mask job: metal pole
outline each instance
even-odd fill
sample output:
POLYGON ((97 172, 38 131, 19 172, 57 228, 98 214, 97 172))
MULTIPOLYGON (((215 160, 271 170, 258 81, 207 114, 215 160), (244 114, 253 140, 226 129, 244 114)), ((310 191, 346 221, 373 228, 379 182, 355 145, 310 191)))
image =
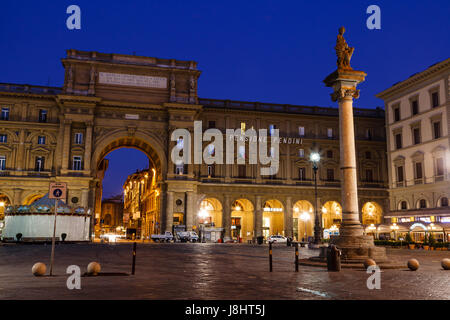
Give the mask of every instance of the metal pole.
POLYGON ((137 246, 136 242, 133 243, 132 260, 132 275, 136 274, 135 273, 135 269, 136 257, 136 246, 137 246))
POLYGON ((269 242, 269 267, 271 273, 273 271, 272 264, 272 242, 269 242))
POLYGON ((298 262, 299 254, 298 243, 295 243, 295 272, 298 272, 298 268, 299 262, 298 264, 299 260, 298 262))
POLYGON ((321 241, 321 230, 318 213, 318 202, 317 183, 317 165, 315 162, 313 165, 314 174, 315 186, 315 214, 314 233, 314 244, 318 245, 321 241))
POLYGON ((54 225, 52 241, 51 259, 50 266, 50 276, 52 276, 53 266, 54 260, 55 242, 56 226, 57 208, 57 203, 58 199, 55 199, 54 214, 54 225))

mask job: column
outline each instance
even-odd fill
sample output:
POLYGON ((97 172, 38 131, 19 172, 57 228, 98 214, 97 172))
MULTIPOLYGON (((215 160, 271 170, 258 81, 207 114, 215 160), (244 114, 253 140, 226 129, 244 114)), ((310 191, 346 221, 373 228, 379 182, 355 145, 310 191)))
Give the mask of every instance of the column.
POLYGON ((21 171, 22 170, 23 170, 25 166, 24 162, 25 162, 24 158, 25 146, 25 130, 20 130, 19 137, 19 141, 18 152, 16 157, 17 165, 17 170, 21 171))
POLYGON ((186 229, 188 230, 192 230, 194 220, 195 210, 194 206, 195 202, 194 200, 195 196, 194 192, 190 191, 187 192, 187 197, 186 216, 186 229))
POLYGON ((87 211, 88 207, 89 191, 89 189, 82 189, 81 196, 81 206, 85 208, 87 211))
POLYGON ((71 140, 71 124, 72 120, 66 119, 64 121, 64 134, 63 138, 62 163, 62 167, 63 171, 68 169, 69 161, 69 156, 71 140))
POLYGON ((293 237, 293 221, 292 200, 291 196, 286 198, 284 217, 284 228, 285 236, 288 237, 293 237))
POLYGON ((12 205, 16 206, 17 205, 21 205, 21 197, 23 190, 24 189, 14 189, 13 192, 14 192, 13 197, 12 205))
POLYGON ((255 212, 255 219, 254 226, 255 230, 254 235, 255 233, 255 237, 262 236, 262 222, 263 218, 262 205, 262 197, 258 195, 257 197, 256 195, 255 212))
POLYGON ((87 122, 85 142, 84 162, 84 170, 90 171, 91 169, 91 161, 92 141, 92 137, 93 123, 91 122, 87 122))
POLYGON ((173 192, 168 190, 166 200, 167 198, 166 205, 166 222, 165 231, 169 231, 172 232, 173 220, 173 192))
POLYGON ((222 213, 222 223, 224 230, 224 242, 231 240, 231 215, 230 196, 225 194, 222 213))

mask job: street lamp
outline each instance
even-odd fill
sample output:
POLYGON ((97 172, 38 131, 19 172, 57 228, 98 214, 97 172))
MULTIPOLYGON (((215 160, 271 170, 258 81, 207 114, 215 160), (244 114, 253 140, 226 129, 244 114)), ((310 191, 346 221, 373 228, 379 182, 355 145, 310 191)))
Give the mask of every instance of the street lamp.
POLYGON ((317 176, 318 164, 320 160, 320 154, 316 152, 312 152, 310 156, 310 159, 313 165, 314 178, 315 188, 315 213, 314 234, 314 244, 318 245, 321 241, 321 229, 319 221, 318 210, 318 206, 317 185, 317 176))
POLYGON ((300 217, 302 221, 303 219, 304 225, 304 240, 307 241, 307 226, 306 224, 309 219, 310 218, 308 213, 304 211, 301 215, 300 217))

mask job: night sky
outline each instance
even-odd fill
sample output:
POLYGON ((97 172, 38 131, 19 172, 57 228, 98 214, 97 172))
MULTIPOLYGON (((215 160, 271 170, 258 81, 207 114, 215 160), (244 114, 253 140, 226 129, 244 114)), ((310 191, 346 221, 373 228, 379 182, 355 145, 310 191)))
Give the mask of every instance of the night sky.
MULTIPOLYGON (((71 48, 80 50, 127 54, 197 61, 199 69, 203 71, 198 84, 200 97, 308 105, 333 106, 330 97, 331 89, 325 87, 322 80, 337 67, 334 48, 338 27, 344 25, 347 30, 345 36, 349 45, 356 48, 350 65, 356 69, 367 72, 366 82, 360 85, 361 97, 355 102, 355 106, 369 108, 382 107, 382 101, 376 98, 375 94, 439 61, 448 58, 450 53, 449 24, 450 5, 448 0, 434 1, 205 1, 2 1, 0 5, 0 82, 58 86, 63 85, 63 68, 59 59, 66 56, 65 50, 71 48), (81 30, 67 30, 66 25, 66 8, 73 3, 81 7, 81 30), (370 30, 366 28, 367 6, 377 4, 381 9, 381 30, 370 30)), ((104 195, 109 196, 121 191, 121 185, 128 174, 149 165, 144 153, 130 149, 121 149, 109 154, 110 169, 107 174, 104 195)))

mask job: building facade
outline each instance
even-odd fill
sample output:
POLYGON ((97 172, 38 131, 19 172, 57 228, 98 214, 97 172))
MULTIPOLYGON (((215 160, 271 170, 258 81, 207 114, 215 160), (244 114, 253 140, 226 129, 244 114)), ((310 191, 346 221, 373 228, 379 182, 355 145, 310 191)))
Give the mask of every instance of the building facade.
POLYGON ((389 213, 385 215, 405 230, 414 232, 416 240, 423 240, 425 233, 431 231, 435 232, 437 238, 449 240, 447 233, 450 232, 450 208, 448 204, 450 193, 450 92, 449 84, 450 78, 450 58, 429 67, 425 70, 415 74, 403 81, 397 83, 377 95, 385 101, 387 149, 389 180, 389 213))
MULTIPOLYGON (((151 177, 152 205, 138 212, 157 212, 149 216, 145 233, 171 231, 174 224, 185 225, 188 230, 194 230, 206 221, 224 229, 224 239, 239 238, 246 241, 261 235, 280 234, 301 238, 313 235, 314 213, 316 208, 312 165, 308 157, 313 150, 321 154, 318 173, 318 208, 320 222, 325 229, 339 224, 341 214, 340 197, 339 142, 338 109, 329 108, 224 100, 202 99, 197 97, 197 81, 200 74, 196 62, 72 50, 67 50, 67 58, 61 59, 66 72, 62 88, 6 84, 0 84, 1 125, 0 130, 0 195, 13 205, 28 203, 46 194, 50 182, 68 182, 68 195, 66 201, 70 206, 84 206, 94 212, 96 221, 100 221, 102 180, 107 166, 106 155, 113 150, 123 147, 140 149, 148 156, 150 165, 147 174, 151 177), (202 132, 212 127, 224 133, 226 129, 240 129, 244 133, 250 129, 279 129, 279 145, 280 163, 278 172, 270 176, 261 175, 262 164, 249 164, 248 159, 252 152, 247 144, 243 149, 236 147, 235 164, 197 164, 172 162, 171 154, 184 140, 170 138, 176 128, 185 128, 194 135, 194 121, 202 121, 202 132), (244 164, 236 164, 239 157, 245 159, 244 164)), ((383 109, 355 109, 355 130, 358 165, 358 183, 362 224, 381 223, 388 206, 386 145, 383 109)), ((207 148, 208 142, 203 141, 204 152, 215 152, 207 148)), ((125 204, 125 215, 130 212, 125 204)))
POLYGON ((117 228, 123 227, 123 214, 124 204, 122 195, 118 195, 102 200, 100 222, 96 223, 104 233, 115 232, 117 228))

